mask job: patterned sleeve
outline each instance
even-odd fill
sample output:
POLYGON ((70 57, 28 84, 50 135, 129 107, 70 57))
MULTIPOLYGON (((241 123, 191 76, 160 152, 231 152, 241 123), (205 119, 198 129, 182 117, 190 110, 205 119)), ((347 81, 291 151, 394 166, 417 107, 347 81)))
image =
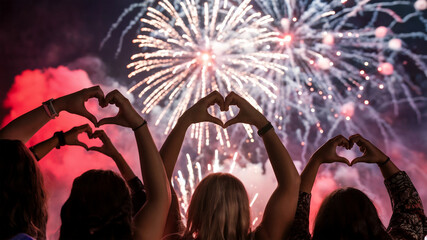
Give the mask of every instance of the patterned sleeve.
POLYGON ((386 179, 384 182, 390 197, 393 210, 393 213, 387 230, 394 239, 403 239, 407 240, 414 239, 423 239, 427 232, 426 218, 420 197, 410 179, 406 173, 401 171, 386 179))
POLYGON ((311 236, 309 230, 309 218, 310 208, 311 194, 304 192, 300 192, 299 195, 297 208, 294 221, 292 226, 291 228, 290 235, 289 239, 294 240, 310 240, 311 236))
POLYGON ((133 177, 135 178, 130 179, 127 183, 131 191, 132 211, 132 216, 135 216, 138 211, 142 208, 146 201, 146 194, 144 190, 144 186, 141 181, 138 177, 133 177))

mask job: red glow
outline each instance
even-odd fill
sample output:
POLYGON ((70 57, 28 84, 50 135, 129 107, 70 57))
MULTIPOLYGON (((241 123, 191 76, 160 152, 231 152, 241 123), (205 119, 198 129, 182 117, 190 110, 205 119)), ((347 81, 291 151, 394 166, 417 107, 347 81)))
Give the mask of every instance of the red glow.
MULTIPOLYGON (((72 71, 65 67, 60 67, 43 70, 26 70, 19 75, 15 77, 15 81, 8 93, 2 107, 10 109, 10 113, 3 119, 2 126, 26 112, 39 106, 44 101, 77 91, 94 85, 83 70, 76 70, 72 71)), ((54 149, 38 163, 44 175, 45 185, 49 198, 48 206, 49 210, 48 235, 50 235, 58 229, 60 224, 60 209, 67 198, 74 178, 90 169, 111 169, 118 172, 113 161, 109 158, 97 152, 87 152, 84 148, 73 146, 65 146, 58 150, 54 149)), ((51 137, 55 131, 61 130, 66 131, 75 126, 89 123, 94 128, 92 124, 85 118, 79 116, 61 112, 58 118, 49 122, 29 140, 27 146, 31 146, 51 137)), ((103 127, 117 148, 127 160, 132 169, 139 169, 139 164, 134 160, 138 159, 133 137, 126 129, 114 126, 103 127)), ((112 107, 105 109, 100 109, 97 100, 87 102, 86 107, 99 119, 105 115, 113 116, 117 110, 112 107)), ((87 136, 81 135, 80 139, 90 146, 99 144, 99 141, 89 141, 87 136)), ((111 89, 101 86, 106 94, 111 89)), ((138 176, 139 171, 135 171, 138 176)))

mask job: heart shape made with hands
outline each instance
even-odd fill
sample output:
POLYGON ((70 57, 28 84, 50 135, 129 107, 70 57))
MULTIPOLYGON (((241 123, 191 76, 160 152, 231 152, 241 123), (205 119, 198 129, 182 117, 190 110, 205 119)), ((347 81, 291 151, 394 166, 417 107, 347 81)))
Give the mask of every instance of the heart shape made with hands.
POLYGON ((349 167, 359 162, 372 163, 384 162, 387 157, 378 149, 367 140, 358 134, 352 136, 348 139, 340 135, 337 136, 331 139, 327 142, 312 155, 316 157, 319 157, 324 160, 322 162, 326 163, 339 162, 346 163, 349 167), (356 144, 359 148, 359 151, 352 149, 356 144), (341 147, 344 149, 337 153, 337 147, 341 147), (351 161, 348 159, 352 159, 351 161))
MULTIPOLYGON (((104 103, 105 99, 104 98, 102 102, 97 99, 93 98, 85 102, 85 107, 88 112, 95 116, 97 123, 99 123, 101 119, 107 118, 109 117, 116 116, 119 110, 116 106, 114 106, 111 104, 106 104, 104 103)), ((97 125, 94 127, 98 127, 97 125)))
POLYGON ((93 134, 86 133, 85 135, 83 131, 83 133, 78 134, 78 141, 84 145, 80 144, 79 145, 83 147, 87 150, 89 150, 94 147, 101 147, 103 144, 101 140, 92 136, 93 134))
POLYGON ((219 92, 215 91, 205 97, 201 99, 194 105, 189 109, 184 114, 190 115, 194 123, 203 122, 211 122, 226 128, 231 125, 238 123, 244 123, 248 124, 255 125, 259 128, 264 126, 268 122, 262 114, 258 111, 246 100, 233 92, 229 94, 224 98, 219 92), (230 111, 230 106, 236 106, 238 109, 238 113, 230 112, 235 116, 224 123, 218 118, 207 111, 215 104, 219 106, 221 112, 230 111), (265 124, 261 126, 260 124, 265 124))

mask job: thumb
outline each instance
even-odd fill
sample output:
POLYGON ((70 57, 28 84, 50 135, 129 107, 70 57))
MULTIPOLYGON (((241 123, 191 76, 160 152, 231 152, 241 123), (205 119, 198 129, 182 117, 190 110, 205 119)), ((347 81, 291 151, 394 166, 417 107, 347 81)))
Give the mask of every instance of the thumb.
POLYGON ((349 166, 351 166, 351 164, 347 158, 343 157, 337 157, 336 160, 336 162, 339 162, 347 164, 349 166))
POLYGON ((92 114, 86 110, 85 110, 81 113, 81 117, 82 116, 86 118, 90 121, 97 127, 98 125, 96 117, 92 114))
POLYGON ((101 119, 98 123, 98 126, 101 126, 107 124, 117 124, 117 120, 116 117, 107 117, 109 118, 105 118, 101 119))
POLYGON ((357 163, 362 162, 368 162, 368 160, 367 156, 360 156, 362 157, 358 157, 354 159, 351 163, 351 167, 352 166, 357 163))
POLYGON ((219 119, 215 117, 213 117, 211 116, 208 120, 208 121, 218 125, 222 127, 224 126, 223 122, 219 119))
POLYGON ((101 152, 101 147, 98 147, 94 146, 89 148, 88 147, 88 151, 94 151, 101 152))
POLYGON ((80 146, 84 148, 88 151, 89 150, 88 146, 84 143, 79 141, 76 142, 72 145, 80 146))
POLYGON ((225 123, 223 127, 226 128, 227 128, 227 127, 240 122, 240 119, 239 121, 238 116, 236 116, 236 117, 229 120, 225 123))

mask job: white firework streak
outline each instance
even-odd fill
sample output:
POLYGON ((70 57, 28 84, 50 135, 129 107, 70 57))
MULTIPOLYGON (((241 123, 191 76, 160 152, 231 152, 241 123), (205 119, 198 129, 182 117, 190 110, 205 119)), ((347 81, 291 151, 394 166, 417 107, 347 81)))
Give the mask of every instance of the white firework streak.
MULTIPOLYGON (((259 110, 262 111, 257 102, 249 93, 249 89, 256 88, 268 98, 277 99, 274 92, 278 89, 270 80, 254 73, 257 70, 263 72, 275 72, 280 75, 284 73, 285 68, 279 64, 272 62, 272 59, 282 60, 286 58, 286 54, 271 52, 260 50, 267 44, 277 41, 278 32, 268 30, 268 24, 274 20, 269 16, 263 16, 253 10, 249 0, 244 1, 238 5, 234 5, 218 0, 214 0, 211 5, 207 2, 202 4, 189 0, 179 2, 177 8, 167 0, 159 1, 160 10, 149 7, 146 16, 141 19, 142 24, 141 33, 133 41, 141 48, 142 52, 135 54, 130 58, 134 61, 127 65, 133 70, 128 77, 142 76, 143 79, 130 88, 128 92, 133 92, 140 88, 144 89, 138 94, 143 100, 144 107, 141 113, 148 114, 157 106, 164 106, 162 112, 158 115, 156 126, 164 119, 168 122, 164 132, 166 134, 174 127, 178 119, 187 108, 212 91, 216 90, 225 95, 233 91, 244 97, 259 110)), ((203 145, 209 145, 209 129, 206 123, 200 123, 193 126, 191 136, 198 139, 198 153, 200 153, 203 145)), ((227 130, 216 127, 216 137, 222 143, 229 145, 227 130)), ((227 119, 225 114, 216 112, 212 106, 212 114, 227 119)), ((252 130, 250 126, 244 125, 248 135, 252 139, 252 130)), ((232 111, 229 115, 233 116, 232 111)))
MULTIPOLYGON (((308 146, 317 146, 319 142, 338 133, 365 133, 361 127, 362 119, 357 113, 373 118, 384 139, 396 139, 394 133, 388 123, 383 120, 379 111, 383 102, 393 103, 395 116, 398 114, 399 99, 405 98, 419 119, 421 115, 416 103, 418 98, 414 95, 421 94, 419 88, 409 80, 407 72, 403 66, 403 61, 410 62, 427 80, 427 56, 413 53, 404 40, 413 39, 427 40, 427 25, 422 13, 414 10, 413 3, 406 1, 395 1, 373 2, 367 0, 351 2, 346 0, 324 1, 317 0, 309 1, 275 0, 267 1, 255 0, 264 12, 274 17, 275 21, 272 25, 272 30, 280 32, 282 40, 279 44, 268 46, 275 52, 286 54, 288 59, 273 61, 285 67, 285 75, 278 75, 273 72, 265 73, 264 77, 274 80, 278 88, 277 99, 264 98, 262 106, 270 119, 275 119, 283 139, 297 139, 302 146, 301 159, 305 159, 308 146), (410 21, 416 21, 425 28, 423 32, 394 33, 393 29, 396 25, 408 23, 410 21), (399 7, 412 8, 413 12, 401 16, 392 10, 399 7)), ((253 97, 262 99, 262 95, 257 96, 257 92, 250 92, 253 97)))

